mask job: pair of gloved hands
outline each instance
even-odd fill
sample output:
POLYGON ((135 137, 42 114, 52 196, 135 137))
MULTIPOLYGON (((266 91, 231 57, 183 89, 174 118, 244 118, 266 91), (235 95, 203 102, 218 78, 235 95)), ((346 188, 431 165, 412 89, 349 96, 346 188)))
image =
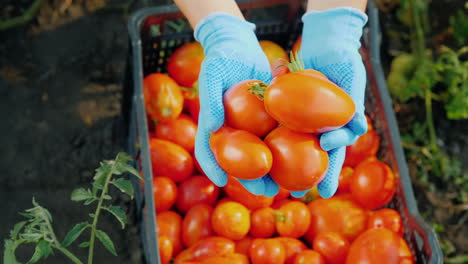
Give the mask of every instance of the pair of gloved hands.
MULTIPOLYGON (((364 99, 366 79, 365 69, 359 52, 361 35, 368 17, 362 11, 352 8, 337 8, 324 11, 309 11, 302 18, 304 24, 302 36, 302 42, 299 55, 304 62, 306 69, 314 69, 321 72, 350 95, 356 104, 356 113, 352 120, 344 127, 320 135, 320 145, 329 154, 329 164, 326 176, 318 185, 318 190, 321 196, 325 198, 333 196, 338 187, 338 178, 344 161, 346 146, 354 143, 358 137, 367 131, 367 124, 364 112, 364 99)), ((234 84, 247 79, 255 79, 268 83, 272 80, 272 76, 269 63, 261 48, 254 32, 256 25, 224 13, 213 13, 202 20, 195 29, 195 38, 200 42, 204 49, 205 57, 199 77, 200 99, 201 108, 195 146, 195 155, 201 167, 211 181, 218 186, 224 186, 227 182, 227 175, 218 165, 210 148, 209 141, 211 134, 219 129, 224 123, 223 93, 234 84)), ((253 180, 239 180, 243 186, 251 192, 258 195, 275 196, 278 192, 280 187, 267 175, 261 178, 253 180)), ((290 193, 296 197, 302 197, 307 191, 290 193)))

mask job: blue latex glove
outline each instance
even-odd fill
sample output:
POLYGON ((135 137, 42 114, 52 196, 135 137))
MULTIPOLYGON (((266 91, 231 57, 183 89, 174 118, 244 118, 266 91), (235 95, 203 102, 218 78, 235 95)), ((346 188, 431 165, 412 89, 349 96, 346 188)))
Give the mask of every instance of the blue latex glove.
MULTIPOLYGON (((196 26, 194 34, 196 39, 204 47, 205 58, 202 64, 199 80, 200 111, 198 128, 196 136, 195 149, 195 155, 207 177, 216 185, 221 187, 227 184, 227 176, 224 170, 219 167, 210 148, 209 141, 211 134, 219 129, 224 123, 224 108, 222 100, 223 93, 234 84, 247 79, 255 79, 266 82, 270 81, 272 77, 269 63, 259 44, 258 40, 254 32, 256 25, 224 13, 213 13, 206 17, 196 26)), ((279 189, 278 185, 267 175, 259 179, 253 180, 239 180, 244 187, 251 192, 258 195, 275 196, 279 189)))
MULTIPOLYGON (((322 134, 320 138, 321 147, 329 153, 329 164, 326 176, 318 186, 318 191, 323 198, 328 198, 334 195, 338 187, 339 175, 345 158, 346 146, 352 144, 367 131, 367 123, 364 113, 364 101, 366 78, 366 72, 359 51, 363 28, 367 21, 367 15, 358 9, 345 7, 321 11, 309 11, 302 18, 304 24, 300 51, 299 56, 304 62, 306 68, 320 71, 352 97, 356 107, 356 113, 352 120, 344 127, 322 134)), ((296 197, 302 197, 307 191, 302 192, 293 192, 292 195, 296 197)))

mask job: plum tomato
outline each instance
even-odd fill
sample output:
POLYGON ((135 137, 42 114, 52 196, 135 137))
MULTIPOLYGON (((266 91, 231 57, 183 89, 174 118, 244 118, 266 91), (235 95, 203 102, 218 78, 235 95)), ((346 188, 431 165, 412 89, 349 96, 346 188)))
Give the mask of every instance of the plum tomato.
POLYGON ((179 84, 186 87, 191 87, 197 81, 200 71, 202 62, 204 59, 204 54, 203 47, 197 42, 190 42, 180 47, 173 52, 169 58, 167 64, 167 69, 170 76, 179 84))
POLYGON ((307 250, 307 246, 301 241, 297 239, 288 237, 277 237, 279 238, 274 238, 281 242, 285 250, 285 264, 293 264, 296 257, 299 253, 305 250, 307 250))
POLYGON ((188 88, 182 87, 184 100, 184 111, 188 112, 192 118, 195 122, 196 123, 198 123, 198 119, 200 110, 200 105, 198 87, 198 81, 194 83, 193 88, 188 88))
POLYGON ((153 178, 153 188, 156 211, 158 213, 169 210, 174 204, 177 198, 177 187, 173 180, 167 177, 158 176, 153 178))
POLYGON ((380 143, 380 139, 375 130, 368 130, 364 135, 360 136, 356 142, 346 148, 346 155, 344 163, 344 166, 348 166, 355 167, 361 162, 370 157, 375 156, 379 148, 380 143))
POLYGON ((304 203, 297 201, 291 201, 284 204, 277 211, 276 228, 280 236, 295 238, 299 238, 305 234, 309 228, 311 221, 311 215, 308 208, 304 203))
POLYGON ((388 208, 384 208, 376 211, 372 213, 368 220, 367 227, 368 229, 373 228, 386 228, 396 233, 401 236, 403 236, 404 228, 401 216, 396 210, 388 208))
POLYGON ((346 260, 347 264, 375 263, 396 264, 400 264, 401 262, 399 249, 400 247, 400 238, 396 233, 384 228, 379 228, 377 229, 370 229, 361 234, 351 245, 346 260))
POLYGON ((348 193, 349 191, 350 180, 351 176, 353 173, 353 168, 346 166, 344 166, 341 171, 339 177, 339 183, 337 192, 338 194, 343 193, 348 193))
POLYGON ((213 231, 211 225, 211 218, 213 209, 210 205, 202 204, 197 204, 189 209, 183 220, 182 225, 182 240, 185 246, 188 247, 192 246, 195 243, 200 240, 213 235, 213 231))
POLYGON ((332 264, 341 264, 345 262, 348 251, 350 246, 348 242, 345 237, 338 233, 334 232, 320 232, 315 238, 313 242, 313 248, 317 251, 325 258, 327 263, 332 264))
POLYGON ((217 205, 214 210, 211 218, 211 222, 214 232, 221 236, 229 238, 233 240, 237 240, 241 239, 246 236, 249 231, 251 224, 250 217, 250 213, 248 209, 240 203, 236 202, 225 202, 225 203, 217 205))
POLYGON ((181 181, 189 177, 192 173, 194 169, 193 165, 193 161, 190 153, 180 146, 176 144, 166 140, 151 138, 150 141, 150 152, 152 165, 153 175, 159 175, 168 177, 172 179, 176 183, 181 181))
POLYGON ((270 238, 268 239, 255 239, 252 243, 250 250, 250 256, 252 264, 283 264, 285 260, 285 250, 282 244, 279 240, 270 238))
POLYGON ((173 254, 176 255, 183 249, 181 230, 182 230, 182 217, 174 211, 166 211, 156 215, 157 223, 157 232, 159 236, 166 236, 171 240, 173 248, 173 254))
POLYGON ((213 205, 217 201, 219 194, 219 188, 210 181, 206 176, 198 175, 194 175, 181 182, 178 188, 178 196, 176 202, 176 206, 179 211, 185 214, 189 209, 198 204, 202 204, 213 205))
POLYGON ((190 247, 186 249, 176 256, 174 264, 181 264, 192 261, 202 261, 210 257, 220 256, 224 256, 229 254, 233 254, 235 249, 235 243, 231 240, 227 238, 223 237, 216 236, 213 236, 200 240, 190 247))
POLYGON ((161 139, 170 141, 177 144, 185 149, 191 153, 194 151, 195 138, 197 130, 197 125, 187 114, 182 114, 176 119, 158 123, 155 128, 155 137, 161 139))
POLYGON ((287 67, 280 67, 284 64, 289 61, 288 55, 287 54, 285 50, 279 45, 271 41, 265 40, 261 40, 259 43, 268 60, 270 64, 271 70, 273 77, 283 74, 288 72, 287 67))
POLYGON ((293 263, 294 264, 326 264, 325 260, 321 254, 314 250, 308 250, 310 249, 306 250, 305 250, 296 255, 296 257, 293 263))
POLYGON ((250 192, 243 187, 238 180, 233 177, 228 176, 228 184, 223 188, 228 197, 235 201, 240 203, 247 207, 250 210, 254 210, 259 208, 266 207, 272 205, 274 197, 267 197, 263 195, 255 195, 250 192))
POLYGON ((168 264, 172 258, 173 252, 173 246, 171 240, 166 236, 158 236, 158 245, 161 262, 161 264, 168 264))
POLYGON ((252 211, 251 216, 251 222, 250 235, 256 238, 266 238, 271 237, 275 234, 276 230, 275 215, 275 210, 269 207, 260 208, 252 211))
POLYGON ((147 113, 154 120, 159 121, 166 121, 177 118, 182 111, 184 98, 181 89, 174 80, 165 74, 158 73, 154 73, 145 77, 143 81, 143 90, 146 109, 147 113))

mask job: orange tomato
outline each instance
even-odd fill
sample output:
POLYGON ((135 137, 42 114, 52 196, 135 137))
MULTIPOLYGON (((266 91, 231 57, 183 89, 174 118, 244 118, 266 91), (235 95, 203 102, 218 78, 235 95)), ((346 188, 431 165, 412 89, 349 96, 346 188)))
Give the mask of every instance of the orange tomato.
POLYGON ((191 175, 193 171, 193 161, 191 155, 183 148, 176 144, 169 141, 153 138, 151 138, 150 141, 151 160, 152 164, 153 175, 161 175, 166 176, 172 179, 176 183, 181 181, 185 179, 191 175))
POLYGON ((213 235, 213 231, 211 225, 211 218, 213 209, 210 205, 202 204, 198 204, 189 209, 183 220, 182 225, 182 240, 185 246, 189 247, 191 246, 200 240, 213 235))
POLYGON ((173 142, 179 145, 185 149, 190 152, 194 151, 195 138, 197 129, 197 125, 187 114, 182 114, 176 119, 160 123, 156 125, 155 130, 155 137, 173 142))
POLYGON ((158 236, 158 245, 161 263, 162 264, 168 264, 172 258, 173 252, 173 246, 171 241, 168 237, 164 236, 158 236))
POLYGON ((350 246, 348 241, 341 234, 334 232, 320 232, 315 238, 313 242, 313 248, 317 251, 326 259, 327 263, 332 264, 341 264, 345 262, 348 251, 350 246))
POLYGON ((177 118, 183 110, 183 97, 181 89, 173 79, 164 74, 158 73, 154 73, 145 77, 143 81, 143 88, 146 110, 149 116, 153 119, 159 121, 166 121, 177 118))
POLYGON ((273 77, 289 72, 286 66, 280 67, 284 64, 289 61, 288 55, 287 54, 285 50, 279 45, 271 41, 265 40, 263 40, 259 42, 262 49, 269 61, 273 77))
POLYGON ((297 201, 291 201, 281 206, 278 212, 278 216, 276 222, 276 228, 280 236, 290 237, 294 238, 298 238, 304 235, 307 231, 310 225, 311 219, 311 215, 307 207, 304 203, 297 201))
POLYGON ((353 173, 353 168, 346 166, 344 166, 341 171, 339 177, 339 182, 338 189, 337 193, 345 193, 349 192, 349 188, 351 176, 353 173))
POLYGON ((325 259, 317 251, 311 250, 305 250, 297 254, 297 255, 293 263, 294 264, 326 264, 325 259))
POLYGON ((260 208, 252 211, 251 216, 251 222, 250 235, 257 238, 266 238, 271 237, 275 234, 276 230, 275 216, 275 212, 272 208, 268 207, 263 207, 265 208, 260 208))
POLYGON ((158 235, 167 237, 171 240, 173 248, 173 254, 176 255, 183 249, 181 231, 182 221, 182 217, 174 211, 166 211, 161 213, 157 214, 156 220, 157 224, 158 235))
POLYGON ((252 264, 283 264, 285 260, 285 250, 281 242, 276 239, 270 239, 255 239, 252 243, 250 250, 250 256, 252 264))
POLYGON ((328 154, 320 146, 318 138, 314 135, 296 132, 289 129, 283 126, 280 126, 272 131, 265 139, 265 143, 271 150, 273 158, 273 164, 269 174, 277 184, 286 189, 292 191, 302 191, 310 189, 321 181, 325 176, 328 166, 328 154))
POLYGON ((188 112, 192 118, 197 124, 200 110, 199 94, 198 89, 198 82, 194 82, 193 88, 183 88, 184 106, 184 111, 188 112))
POLYGON ((367 225, 367 229, 374 228, 386 228, 396 233, 401 236, 403 236, 404 228, 401 216, 396 210, 388 208, 384 208, 376 211, 372 213, 369 217, 367 225))
POLYGON ((167 177, 157 177, 159 176, 153 178, 153 183, 154 199, 156 207, 156 212, 158 213, 169 210, 174 204, 177 198, 177 187, 175 183, 171 179, 167 177))
POLYGON ((249 231, 251 223, 250 220, 250 213, 246 207, 239 203, 235 202, 226 202, 216 206, 214 210, 212 215, 211 222, 214 232, 221 236, 229 238, 233 240, 237 240, 241 239, 246 236, 249 231))
POLYGON ((195 261, 202 261, 208 258, 218 256, 223 256, 234 253, 235 243, 231 240, 227 238, 217 236, 213 236, 201 240, 197 242, 189 248, 184 250, 180 254, 176 256, 174 264, 181 264, 186 262, 195 261))
POLYGON ((200 71, 202 62, 204 59, 204 54, 203 47, 197 42, 191 42, 182 46, 175 50, 169 58, 167 64, 167 68, 169 75, 177 81, 180 85, 187 87, 192 87, 193 83, 197 81, 200 71))
POLYGON ((245 255, 249 257, 249 252, 251 245, 253 241, 253 238, 249 236, 247 236, 242 239, 236 241, 236 243, 235 252, 241 254, 245 255))
POLYGON ((202 261, 202 264, 249 264, 249 260, 248 259, 245 255, 234 253, 230 254, 228 254, 224 256, 219 256, 211 257, 207 258, 202 261))
POLYGON ((247 207, 248 209, 253 210, 264 207, 270 206, 273 202, 273 197, 267 197, 263 195, 255 195, 251 193, 242 186, 239 181, 234 178, 229 176, 227 185, 224 188, 225 193, 226 191, 227 196, 235 201, 240 203, 247 207))
POLYGON ((346 155, 344 163, 344 166, 348 166, 355 167, 361 162, 370 157, 375 156, 379 148, 380 143, 380 139, 375 130, 368 130, 364 135, 360 136, 356 142, 346 148, 346 155))
POLYGON ((282 187, 279 187, 279 191, 277 195, 274 196, 274 201, 278 201, 286 199, 289 197, 290 193, 289 191, 282 187))
POLYGON ((288 237, 277 237, 279 238, 274 238, 281 242, 285 250, 285 264, 293 264, 295 259, 298 254, 305 250, 307 250, 307 246, 304 243, 297 239, 288 237))

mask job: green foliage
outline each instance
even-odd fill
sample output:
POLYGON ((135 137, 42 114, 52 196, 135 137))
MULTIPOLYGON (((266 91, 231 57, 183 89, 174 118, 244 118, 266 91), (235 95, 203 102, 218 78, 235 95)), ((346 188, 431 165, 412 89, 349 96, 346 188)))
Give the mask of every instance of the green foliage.
MULTIPOLYGON (((450 17, 450 24, 452 28, 453 32, 453 35, 455 39, 458 43, 459 45, 463 45, 467 43, 468 41, 468 15, 466 14, 466 10, 459 10, 454 16, 450 17)), ((466 7, 465 5, 465 9, 468 9, 468 3, 466 7)))

